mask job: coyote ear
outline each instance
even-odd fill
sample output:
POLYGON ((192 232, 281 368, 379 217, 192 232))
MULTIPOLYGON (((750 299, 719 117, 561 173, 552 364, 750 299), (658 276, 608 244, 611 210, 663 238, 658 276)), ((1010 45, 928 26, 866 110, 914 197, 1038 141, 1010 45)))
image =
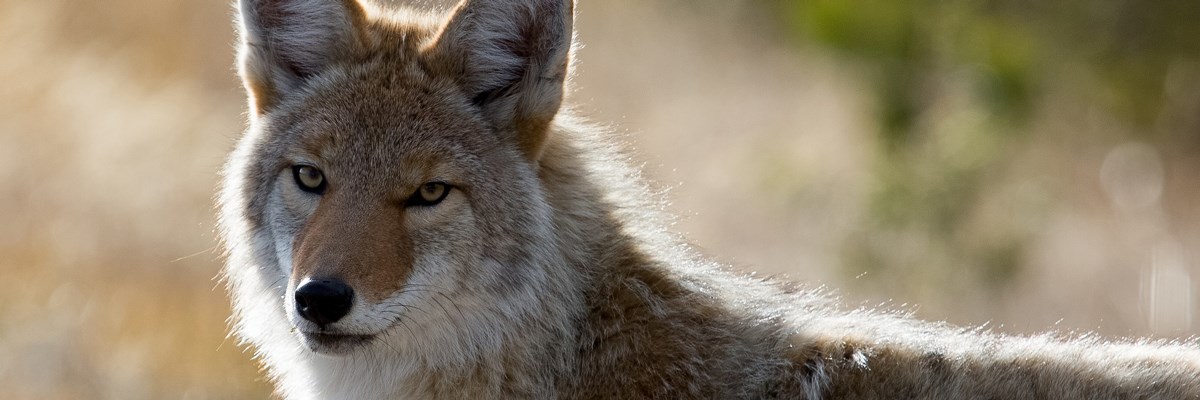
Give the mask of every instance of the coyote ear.
POLYGON ((361 36, 359 32, 365 21, 365 12, 356 0, 239 0, 241 45, 240 54, 240 73, 250 96, 251 108, 259 116, 275 105, 281 97, 294 90, 306 79, 354 51, 361 36))
POLYGON ((573 37, 573 0, 464 0, 459 4, 438 38, 434 48, 434 63, 454 77, 462 89, 501 132, 515 134, 514 139, 528 158, 536 161, 539 157, 551 122, 561 106, 573 37))

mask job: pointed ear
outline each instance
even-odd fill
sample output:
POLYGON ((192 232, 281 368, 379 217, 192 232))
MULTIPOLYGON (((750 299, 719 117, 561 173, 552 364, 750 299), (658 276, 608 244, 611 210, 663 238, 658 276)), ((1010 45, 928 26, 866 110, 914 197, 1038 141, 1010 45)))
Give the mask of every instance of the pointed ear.
POLYGON ((353 53, 360 42, 362 28, 365 24, 365 12, 356 0, 239 0, 241 45, 240 54, 240 73, 250 96, 250 106, 256 115, 261 115, 278 103, 280 98, 297 89, 304 80, 320 72, 341 58, 353 53))
POLYGON ((528 158, 536 161, 539 157, 551 122, 561 106, 567 74, 573 35, 573 0, 464 0, 458 6, 434 45, 433 64, 455 78, 463 90, 501 132, 514 134, 514 139, 528 158))

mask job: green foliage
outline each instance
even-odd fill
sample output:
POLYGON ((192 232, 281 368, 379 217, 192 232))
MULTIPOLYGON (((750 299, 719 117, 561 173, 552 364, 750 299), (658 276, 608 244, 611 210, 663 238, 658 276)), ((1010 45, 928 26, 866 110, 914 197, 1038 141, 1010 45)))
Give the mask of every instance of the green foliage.
MULTIPOLYGON (((777 13, 798 43, 822 46, 854 62, 874 87, 878 146, 874 164, 875 185, 871 199, 871 223, 847 241, 846 272, 883 271, 882 279, 919 272, 912 280, 949 280, 964 273, 1000 289, 1019 274, 1022 257, 1037 223, 980 227, 980 207, 1011 166, 1012 156, 1030 141, 1031 123, 1040 115, 1054 113, 1055 104, 1046 104, 1050 93, 1067 93, 1067 98, 1119 120, 1143 140, 1154 141, 1164 105, 1165 77, 1171 69, 1185 68, 1195 76, 1200 66, 1200 2, 1192 0, 1137 1, 1133 0, 1063 0, 1059 1, 1001 0, 777 0, 777 13), (897 248, 895 237, 918 238, 919 250, 897 248)), ((918 285, 900 280, 899 285, 918 285)))

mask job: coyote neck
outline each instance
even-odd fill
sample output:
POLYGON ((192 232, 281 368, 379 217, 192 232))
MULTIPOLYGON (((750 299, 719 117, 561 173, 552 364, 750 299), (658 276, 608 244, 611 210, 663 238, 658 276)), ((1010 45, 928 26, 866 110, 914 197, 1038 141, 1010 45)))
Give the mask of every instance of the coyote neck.
POLYGON ((604 131, 576 124, 570 115, 562 116, 553 133, 549 135, 544 154, 539 161, 538 172, 548 205, 552 210, 554 245, 561 254, 566 265, 580 273, 580 288, 593 287, 593 280, 621 269, 631 256, 645 263, 651 263, 649 249, 656 253, 677 251, 674 241, 663 238, 673 238, 660 223, 660 218, 653 210, 659 210, 659 200, 645 188, 639 172, 629 167, 612 144, 597 136, 604 131))

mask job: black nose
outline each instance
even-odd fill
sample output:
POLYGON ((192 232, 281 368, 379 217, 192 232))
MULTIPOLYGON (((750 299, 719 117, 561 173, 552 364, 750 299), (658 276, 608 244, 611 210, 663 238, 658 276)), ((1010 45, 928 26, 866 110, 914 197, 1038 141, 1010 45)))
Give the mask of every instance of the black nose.
POLYGON ((304 282, 296 289, 295 300, 297 312, 304 318, 322 327, 337 321, 346 315, 352 306, 353 298, 353 289, 338 279, 315 279, 304 282))

